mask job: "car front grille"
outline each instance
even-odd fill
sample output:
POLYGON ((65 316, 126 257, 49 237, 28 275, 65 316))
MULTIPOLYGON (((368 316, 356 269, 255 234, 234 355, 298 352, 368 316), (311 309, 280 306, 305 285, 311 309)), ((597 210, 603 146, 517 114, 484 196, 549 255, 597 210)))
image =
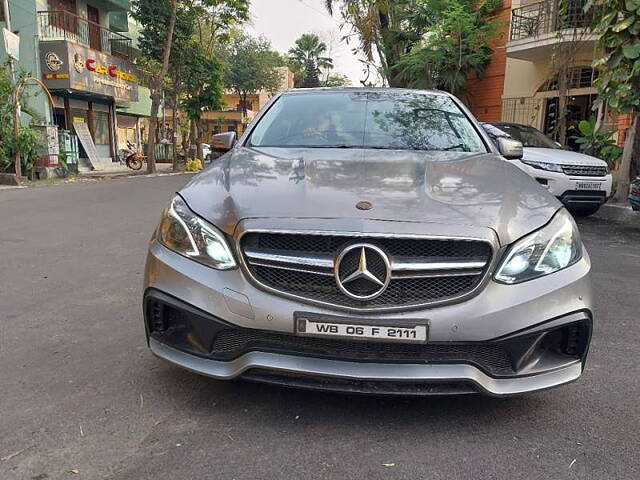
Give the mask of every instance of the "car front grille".
POLYGON ((248 232, 240 239, 240 247, 248 272, 255 281, 273 291, 313 302, 355 310, 370 310, 414 307, 452 301, 471 293, 482 282, 492 258, 492 248, 489 242, 482 240, 360 236, 334 234, 258 232, 248 232), (378 296, 369 300, 361 300, 348 297, 339 287, 334 274, 335 260, 342 250, 355 243, 373 245, 385 252, 390 262, 391 274, 387 288, 378 296))
POLYGON ((370 342, 295 336, 290 334, 250 329, 226 329, 220 331, 215 338, 210 354, 211 358, 229 361, 251 351, 258 351, 309 356, 346 361, 400 363, 466 363, 475 365, 491 375, 508 375, 514 372, 511 359, 504 346, 496 343, 429 343, 421 344, 370 342))
POLYGON ((606 176, 608 173, 607 166, 595 166, 573 165, 562 165, 562 170, 566 175, 575 176, 600 177, 606 176))

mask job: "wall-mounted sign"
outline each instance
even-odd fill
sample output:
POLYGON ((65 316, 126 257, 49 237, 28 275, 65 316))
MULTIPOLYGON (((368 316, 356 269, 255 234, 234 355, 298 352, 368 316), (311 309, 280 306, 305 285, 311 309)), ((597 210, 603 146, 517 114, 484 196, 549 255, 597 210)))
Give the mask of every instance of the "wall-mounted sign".
POLYGON ((113 97, 116 101, 127 102, 134 102, 138 100, 138 85, 139 81, 137 67, 127 60, 61 40, 40 43, 41 66, 45 83, 50 90, 74 90, 84 93, 91 93, 105 97, 113 97), (58 70, 51 69, 49 64, 58 65, 53 56, 54 54, 60 61, 58 70))
POLYGON ((76 53, 75 52, 73 59, 73 64, 76 71, 76 72, 81 73, 84 71, 85 65, 85 59, 80 54, 76 53))
POLYGON ((16 61, 19 61, 19 49, 20 39, 18 35, 3 27, 3 34, 5 46, 5 50, 8 56, 12 58, 16 61))
POLYGON ((58 72, 63 67, 63 63, 59 56, 54 52, 47 52, 44 57, 47 68, 51 71, 58 72))

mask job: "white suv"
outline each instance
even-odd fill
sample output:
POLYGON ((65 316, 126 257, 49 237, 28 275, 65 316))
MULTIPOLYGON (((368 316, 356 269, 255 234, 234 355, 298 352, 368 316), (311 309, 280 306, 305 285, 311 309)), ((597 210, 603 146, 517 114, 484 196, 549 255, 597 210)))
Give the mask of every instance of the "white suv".
POLYGON ((520 168, 529 174, 561 201, 573 213, 579 215, 589 215, 595 213, 607 200, 611 195, 612 179, 607 163, 600 159, 573 151, 563 150, 559 144, 551 140, 538 130, 530 126, 511 123, 483 123, 483 127, 494 141, 501 137, 510 137, 522 142, 524 154, 522 159, 511 160, 520 168))

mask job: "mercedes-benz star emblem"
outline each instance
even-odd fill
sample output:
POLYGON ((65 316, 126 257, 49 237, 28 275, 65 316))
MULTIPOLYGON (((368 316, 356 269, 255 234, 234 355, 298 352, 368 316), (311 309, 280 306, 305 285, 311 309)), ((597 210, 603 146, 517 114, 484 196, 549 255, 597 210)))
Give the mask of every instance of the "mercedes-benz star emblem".
POLYGON ((391 267, 389 259, 385 252, 375 245, 367 244, 352 244, 343 249, 336 259, 334 271, 337 285, 344 294, 356 300, 371 300, 382 294, 386 289, 391 279, 391 267))

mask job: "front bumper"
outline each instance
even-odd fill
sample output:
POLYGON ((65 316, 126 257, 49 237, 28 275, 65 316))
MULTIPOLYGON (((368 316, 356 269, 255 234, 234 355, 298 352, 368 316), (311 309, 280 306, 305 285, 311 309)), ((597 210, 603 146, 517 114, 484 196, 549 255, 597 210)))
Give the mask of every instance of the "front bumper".
POLYGON ((567 208, 573 209, 597 207, 605 203, 611 195, 612 189, 612 175, 609 174, 603 177, 572 176, 559 172, 555 172, 537 169, 525 164, 520 163, 521 168, 525 171, 552 194, 558 198, 567 208), (599 188, 585 190, 579 186, 582 184, 597 184, 599 188))
POLYGON ((211 377, 223 379, 239 378, 306 388, 380 394, 424 394, 481 392, 499 396, 516 394, 553 387, 577 379, 581 374, 587 354, 592 328, 588 254, 572 267, 547 277, 517 285, 503 285, 490 281, 477 296, 462 303, 435 308, 367 315, 363 318, 390 321, 404 319, 422 319, 429 324, 429 340, 424 352, 412 353, 413 357, 387 352, 387 357, 378 357, 356 347, 336 353, 335 345, 307 345, 303 348, 292 347, 294 311, 328 315, 358 316, 304 304, 265 292, 247 282, 240 270, 217 271, 186 259, 153 241, 149 253, 146 272, 145 309, 146 329, 150 347, 154 354, 182 367, 211 377), (216 334, 221 330, 230 330, 248 335, 252 340, 243 346, 215 348, 216 334), (158 329, 154 324, 154 303, 171 307, 171 321, 158 329), (568 328, 579 326, 579 339, 572 338, 574 349, 568 353, 562 350, 567 344, 568 328), (180 315, 196 320, 181 321, 180 315), (448 347, 461 354, 457 356, 450 353, 448 347), (269 338, 254 338, 256 333, 269 338))

